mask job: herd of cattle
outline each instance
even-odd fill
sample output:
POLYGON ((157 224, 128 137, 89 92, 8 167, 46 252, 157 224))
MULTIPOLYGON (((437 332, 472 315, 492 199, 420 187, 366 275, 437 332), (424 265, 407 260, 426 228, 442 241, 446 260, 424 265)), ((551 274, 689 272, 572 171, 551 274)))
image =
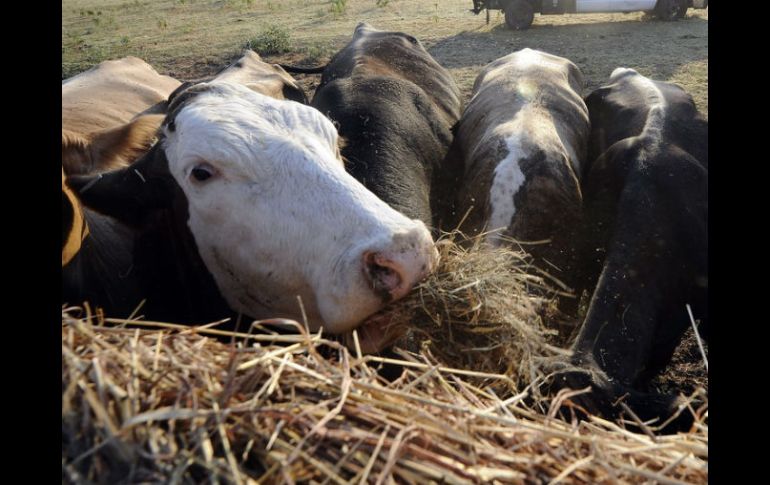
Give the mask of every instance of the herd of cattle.
POLYGON ((483 234, 490 245, 521 243, 539 265, 580 293, 593 295, 569 357, 554 363, 553 388, 592 386, 581 402, 592 411, 614 416, 621 395, 642 420, 670 413, 676 398, 649 393, 648 382, 669 360, 689 322, 687 303, 701 322, 699 331, 707 336, 708 125, 686 92, 673 84, 648 79, 631 69, 616 68, 605 85, 582 98, 583 79, 578 66, 566 59, 530 49, 520 50, 488 64, 475 81, 472 98, 464 109, 454 78, 409 34, 381 31, 360 23, 351 40, 325 67, 303 71, 323 72, 311 102, 288 73, 302 70, 269 65, 251 51, 207 82, 180 83, 133 57, 105 62, 62 83, 62 302, 96 304, 112 315, 128 315, 145 299, 142 313, 151 319, 203 324, 236 313, 255 318, 301 318, 303 310, 312 328, 338 334, 358 327, 365 348, 375 351, 388 344, 383 330, 362 322, 389 302, 399 299, 437 266, 434 238, 442 230, 460 229, 467 234, 483 234))

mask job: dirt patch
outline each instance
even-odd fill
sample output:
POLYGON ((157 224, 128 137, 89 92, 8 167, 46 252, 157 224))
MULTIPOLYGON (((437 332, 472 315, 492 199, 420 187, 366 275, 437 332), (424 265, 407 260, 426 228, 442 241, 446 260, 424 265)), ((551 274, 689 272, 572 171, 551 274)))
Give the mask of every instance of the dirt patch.
MULTIPOLYGON (((471 14, 471 0, 445 0, 430 2, 392 0, 382 7, 373 0, 348 0, 342 10, 335 12, 329 0, 269 0, 265 1, 229 0, 212 1, 196 0, 62 0, 62 78, 69 77, 105 59, 136 55, 146 60, 163 73, 185 80, 213 74, 235 57, 254 36, 273 25, 286 29, 291 37, 291 53, 265 57, 272 62, 322 63, 347 42, 358 22, 367 21, 377 28, 403 31, 417 36, 439 62, 451 71, 467 99, 477 74, 486 63, 523 47, 538 49, 569 58, 581 68, 586 80, 585 94, 602 84, 616 67, 630 67, 655 79, 677 82, 692 94, 700 110, 708 115, 708 11, 690 9, 685 19, 675 22, 656 21, 644 13, 536 16, 532 27, 524 32, 506 29, 501 12, 493 11, 487 26, 484 14, 471 14)), ((307 87, 313 87, 313 81, 302 79, 307 87)))
MULTIPOLYGON (((648 19, 644 14, 616 14, 544 16, 530 29, 523 32, 511 31, 492 14, 492 23, 487 27, 483 22, 472 30, 465 30, 443 37, 430 36, 429 31, 421 39, 431 54, 452 73, 467 103, 469 99, 475 78, 486 64, 511 52, 527 47, 541 50, 570 59, 578 65, 584 75, 586 95, 606 82, 611 72, 618 67, 630 67, 649 77, 678 83, 692 94, 699 109, 708 116, 708 16, 700 12, 676 23, 666 23, 648 19)), ((290 54, 281 56, 269 56, 272 62, 304 64, 302 55, 290 54)), ((314 87, 312 76, 299 76, 308 87, 314 87)))
MULTIPOLYGON (((682 393, 689 396, 699 387, 708 390, 708 374, 694 331, 690 328, 685 334, 681 343, 673 355, 671 363, 666 370, 652 381, 651 387, 659 392, 670 394, 682 393)), ((708 358, 708 344, 703 342, 705 352, 708 358)))

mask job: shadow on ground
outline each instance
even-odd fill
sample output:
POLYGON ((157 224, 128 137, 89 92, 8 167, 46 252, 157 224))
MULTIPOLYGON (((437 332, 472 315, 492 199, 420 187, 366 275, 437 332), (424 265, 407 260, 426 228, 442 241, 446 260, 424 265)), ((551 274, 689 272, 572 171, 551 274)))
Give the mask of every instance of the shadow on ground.
POLYGON ((586 79, 587 88, 592 89, 603 83, 614 69, 619 66, 635 68, 645 75, 662 80, 669 80, 684 66, 695 61, 708 61, 708 21, 698 17, 692 17, 676 22, 663 22, 649 19, 565 25, 535 24, 527 31, 512 31, 501 24, 494 26, 491 30, 481 29, 463 32, 426 45, 431 54, 443 65, 451 70, 482 66, 511 52, 527 47, 541 50, 570 59, 580 67, 586 79))

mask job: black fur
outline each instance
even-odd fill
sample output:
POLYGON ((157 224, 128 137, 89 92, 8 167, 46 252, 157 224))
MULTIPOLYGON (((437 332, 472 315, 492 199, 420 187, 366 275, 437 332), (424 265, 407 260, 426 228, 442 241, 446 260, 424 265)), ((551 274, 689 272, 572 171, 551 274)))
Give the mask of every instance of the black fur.
POLYGON ((69 177, 68 184, 81 199, 90 233, 74 260, 62 269, 63 302, 78 304, 85 300, 104 309, 106 314, 112 316, 128 316, 142 300, 147 300, 140 313, 150 319, 191 324, 211 322, 232 315, 200 257, 192 235, 187 225, 187 199, 169 172, 164 152, 157 145, 132 166, 103 175, 69 177))
MULTIPOLYGON (((621 414, 616 401, 624 395, 629 395, 628 404, 641 419, 668 418, 678 401, 676 397, 649 393, 649 380, 668 363, 690 322, 685 304, 691 305, 701 336, 708 336, 708 165, 707 122, 697 112, 690 96, 673 84, 656 82, 666 101, 665 119, 660 139, 643 130, 652 103, 631 83, 624 82, 624 75, 618 82, 598 89, 587 98, 592 124, 590 152, 597 155, 587 170, 583 189, 585 226, 582 236, 582 266, 580 272, 584 290, 593 292, 586 317, 572 346, 571 369, 558 374, 554 381, 555 387, 591 385, 592 392, 579 398, 583 404, 606 415, 621 414)), ((687 428, 693 420, 690 414, 685 413, 663 431, 687 428)))
POLYGON ((368 30, 362 32, 358 26, 353 41, 335 55, 325 68, 312 105, 332 119, 346 143, 341 155, 348 161, 348 171, 370 190, 397 210, 410 217, 420 219, 429 226, 436 226, 434 216, 437 211, 439 193, 445 190, 442 186, 442 162, 452 140, 451 126, 458 120, 461 107, 458 90, 450 74, 435 61, 415 38, 403 33, 368 30))

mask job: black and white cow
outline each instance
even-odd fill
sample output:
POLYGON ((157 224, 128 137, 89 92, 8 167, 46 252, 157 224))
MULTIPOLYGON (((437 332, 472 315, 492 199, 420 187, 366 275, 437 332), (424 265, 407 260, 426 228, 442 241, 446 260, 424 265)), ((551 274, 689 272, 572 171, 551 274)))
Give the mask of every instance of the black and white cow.
MULTIPOLYGON (((631 69, 619 68, 612 73, 608 84, 592 92, 586 99, 592 125, 590 150, 592 161, 586 172, 583 188, 585 225, 582 275, 585 289, 594 290, 586 316, 572 349, 573 355, 556 380, 557 387, 581 388, 590 385, 593 392, 576 398, 590 409, 610 415, 619 413, 614 403, 625 394, 627 403, 643 420, 670 415, 676 403, 675 397, 645 393, 649 380, 668 362, 690 322, 686 305, 691 305, 695 318, 701 320, 700 335, 707 336, 708 306, 708 123, 698 112, 691 96, 674 84, 651 80, 631 69)), ((687 425, 688 415, 676 425, 687 425)))
MULTIPOLYGON (((172 98, 155 147, 129 167, 101 175, 69 177, 63 188, 65 229, 62 260, 63 300, 73 304, 93 296, 93 304, 104 305, 108 314, 127 313, 146 297, 142 312, 149 318, 192 323, 220 318, 227 309, 255 318, 278 317, 302 319, 296 296, 300 296, 312 330, 322 327, 330 333, 346 332, 391 301, 403 296, 436 265, 437 252, 426 226, 393 210, 347 173, 339 154, 337 130, 319 111, 299 103, 273 99, 235 83, 202 83, 180 91, 172 98), (66 243, 78 249, 65 258, 66 243), (67 225, 77 234, 68 238, 67 225), (85 225, 76 223, 80 214, 85 225)), ((381 329, 373 328, 361 333, 377 349, 381 329)))
MULTIPOLYGON (((67 175, 95 173, 126 166, 147 152, 165 115, 167 98, 176 90, 184 90, 197 82, 181 83, 176 79, 160 74, 147 63, 135 57, 126 57, 121 59, 105 61, 90 69, 62 82, 62 165, 67 175)), ((279 99, 289 99, 307 104, 307 97, 295 80, 279 66, 266 63, 253 51, 246 51, 239 59, 208 80, 212 82, 225 82, 241 84, 257 92, 279 99)))
POLYGON ((467 234, 487 233, 486 240, 493 245, 504 244, 512 238, 535 257, 536 264, 565 281, 574 271, 574 229, 579 226, 582 201, 580 183, 590 130, 588 112, 581 96, 583 77, 577 66, 569 60, 532 49, 523 49, 496 60, 486 66, 475 81, 472 98, 455 130, 455 138, 447 160, 462 175, 455 210, 455 220, 464 222, 459 228, 467 234))
POLYGON ((311 103, 335 123, 345 143, 341 151, 349 172, 389 205, 409 217, 419 219, 429 225, 438 223, 433 216, 441 213, 443 204, 440 195, 450 192, 445 186, 449 176, 441 165, 452 139, 451 127, 459 118, 461 107, 459 91, 450 73, 436 62, 417 39, 404 33, 379 31, 362 22, 356 28, 351 41, 335 55, 324 69, 320 84, 311 103))

